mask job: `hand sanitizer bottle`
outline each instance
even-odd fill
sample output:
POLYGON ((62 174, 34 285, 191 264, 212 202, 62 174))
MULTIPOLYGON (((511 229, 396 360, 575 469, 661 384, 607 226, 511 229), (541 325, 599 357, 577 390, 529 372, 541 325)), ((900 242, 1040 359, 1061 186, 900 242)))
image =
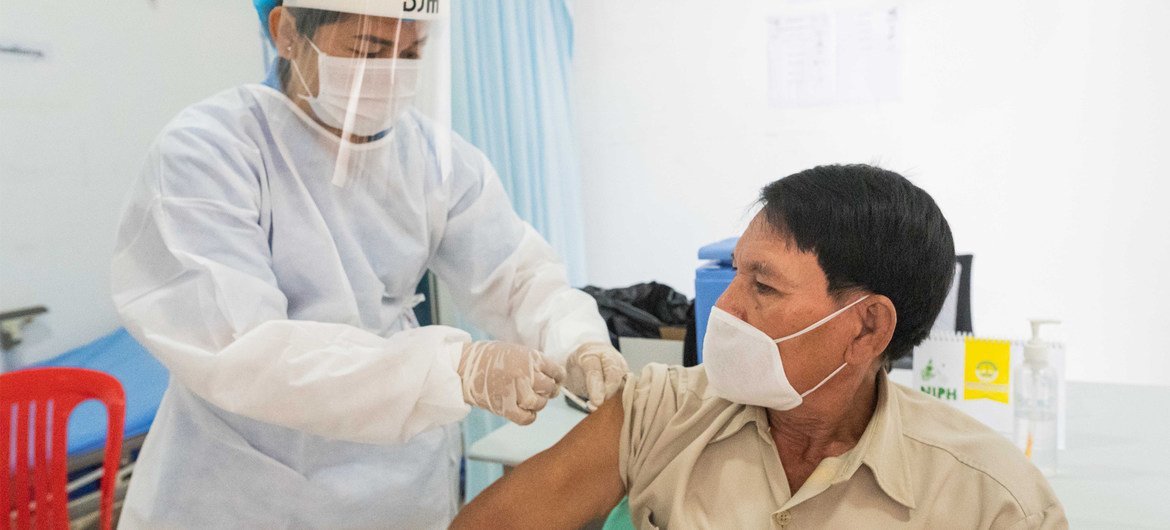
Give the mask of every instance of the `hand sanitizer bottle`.
POLYGON ((1049 345, 1040 338, 1040 327, 1045 324, 1058 324, 1060 321, 1031 319, 1032 336, 1024 348, 1024 362, 1015 382, 1014 409, 1015 423, 1015 442, 1044 475, 1051 476, 1056 473, 1058 440, 1057 433, 1058 402, 1057 397, 1058 380, 1055 371, 1049 364, 1049 345))

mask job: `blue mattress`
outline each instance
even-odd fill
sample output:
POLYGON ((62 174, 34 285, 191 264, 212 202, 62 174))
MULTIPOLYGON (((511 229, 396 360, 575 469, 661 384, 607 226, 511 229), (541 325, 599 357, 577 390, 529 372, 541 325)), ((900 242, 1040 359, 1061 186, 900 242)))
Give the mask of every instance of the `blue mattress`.
MULTIPOLYGON (((169 378, 167 370, 122 328, 93 342, 62 354, 50 360, 34 365, 40 367, 82 367, 106 372, 117 378, 123 384, 126 400, 125 439, 147 433, 154 418, 169 378)), ((106 407, 95 401, 88 401, 79 405, 71 415, 68 428, 68 454, 73 455, 88 453, 104 446, 106 431, 106 407)))

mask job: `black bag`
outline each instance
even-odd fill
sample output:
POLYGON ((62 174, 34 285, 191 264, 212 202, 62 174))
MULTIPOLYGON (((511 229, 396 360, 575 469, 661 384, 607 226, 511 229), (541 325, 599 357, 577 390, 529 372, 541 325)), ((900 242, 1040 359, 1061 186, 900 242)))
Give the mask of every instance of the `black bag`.
POLYGON ((648 282, 621 288, 605 289, 589 285, 582 290, 596 298, 600 313, 608 327, 611 341, 616 349, 619 336, 651 338, 661 338, 660 328, 668 326, 693 326, 693 311, 692 304, 685 296, 666 285, 655 282, 648 282))

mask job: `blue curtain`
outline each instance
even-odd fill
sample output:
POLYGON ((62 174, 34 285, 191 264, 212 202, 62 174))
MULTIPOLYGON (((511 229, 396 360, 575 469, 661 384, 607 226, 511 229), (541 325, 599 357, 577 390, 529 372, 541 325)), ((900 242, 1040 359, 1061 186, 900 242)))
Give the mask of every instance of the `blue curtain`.
MULTIPOLYGON (((454 130, 483 151, 497 170, 518 214, 544 236, 566 262, 571 283, 580 286, 585 279, 578 164, 573 138, 569 100, 569 80, 573 40, 571 15, 565 0, 455 0, 452 11, 452 121, 454 130)), ((468 461, 466 468, 466 498, 470 500, 502 474, 501 466, 468 461)), ((475 408, 463 424, 466 447, 505 423, 503 419, 475 408)))
POLYGON ((486 153, 498 172, 517 212, 550 242, 566 262, 572 283, 579 286, 585 280, 581 216, 579 167, 573 138, 569 98, 569 83, 572 49, 572 21, 566 0, 479 0, 455 2, 452 21, 452 119, 454 130, 486 153))

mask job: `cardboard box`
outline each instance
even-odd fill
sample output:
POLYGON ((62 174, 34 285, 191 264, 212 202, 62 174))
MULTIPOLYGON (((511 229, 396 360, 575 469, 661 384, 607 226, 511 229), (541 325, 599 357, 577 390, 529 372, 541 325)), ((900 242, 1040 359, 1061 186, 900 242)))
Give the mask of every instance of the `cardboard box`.
POLYGON ((686 332, 686 327, 667 326, 659 327, 660 334, 660 338, 664 340, 681 341, 685 340, 686 332))
POLYGON ((619 349, 627 361, 632 372, 636 374, 640 373, 647 364, 656 363, 671 365, 681 365, 683 358, 683 340, 675 340, 629 337, 619 337, 619 349))

